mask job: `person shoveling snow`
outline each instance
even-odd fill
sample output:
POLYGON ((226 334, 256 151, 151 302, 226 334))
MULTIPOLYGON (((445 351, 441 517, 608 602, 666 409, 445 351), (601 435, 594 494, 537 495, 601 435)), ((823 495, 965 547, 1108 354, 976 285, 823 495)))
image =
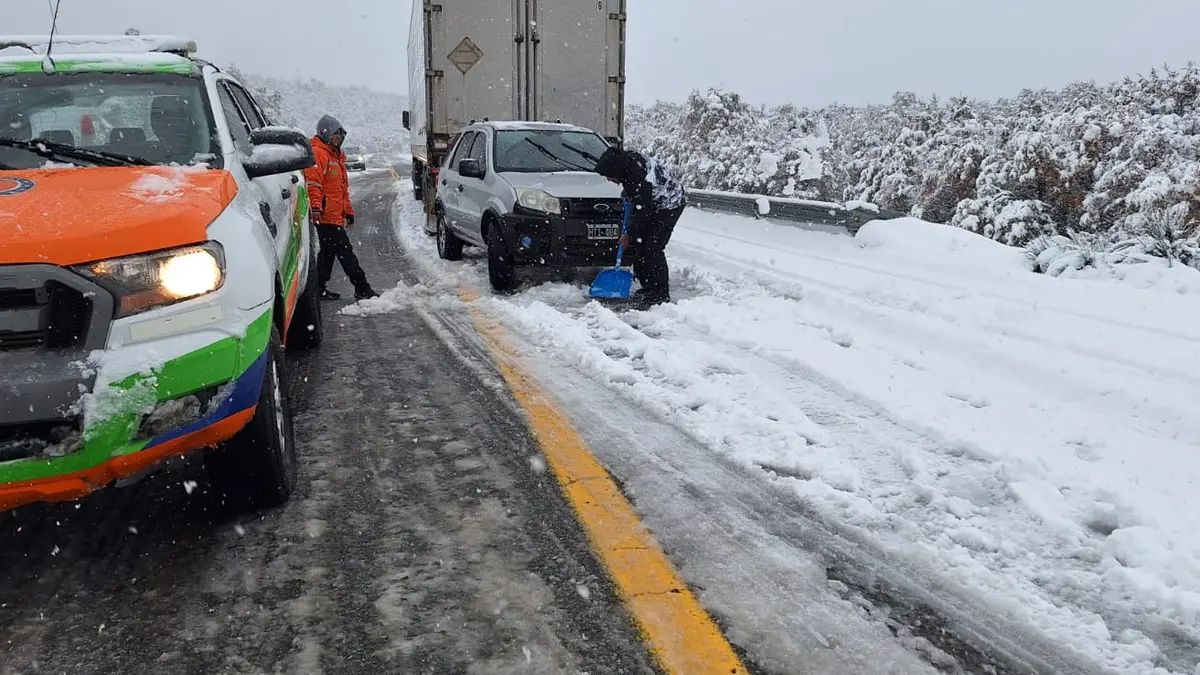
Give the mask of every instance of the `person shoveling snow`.
POLYGON ((639 153, 610 147, 599 159, 595 171, 611 181, 622 185, 626 198, 634 207, 628 233, 622 237, 622 244, 627 245, 633 240, 639 244, 633 265, 634 273, 642 287, 634 293, 634 300, 644 306, 652 306, 670 301, 669 269, 665 255, 665 248, 686 205, 686 198, 682 187, 656 159, 648 159, 639 153))

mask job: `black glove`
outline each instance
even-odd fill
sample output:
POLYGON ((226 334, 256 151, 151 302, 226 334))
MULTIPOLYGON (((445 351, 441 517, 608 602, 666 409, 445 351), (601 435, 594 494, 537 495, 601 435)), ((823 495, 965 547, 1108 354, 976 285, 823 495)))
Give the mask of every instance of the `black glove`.
POLYGON ((347 214, 345 218, 346 225, 350 226, 354 225, 355 220, 355 216, 352 214, 347 214))

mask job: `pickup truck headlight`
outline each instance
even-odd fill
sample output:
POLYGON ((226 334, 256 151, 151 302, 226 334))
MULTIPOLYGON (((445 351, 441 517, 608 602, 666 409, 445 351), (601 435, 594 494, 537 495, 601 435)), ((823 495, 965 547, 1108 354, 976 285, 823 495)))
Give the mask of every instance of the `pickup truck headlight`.
POLYGON ((223 285, 225 273, 225 261, 222 247, 217 242, 207 242, 203 244, 147 254, 100 261, 79 266, 74 269, 113 293, 118 299, 117 317, 124 317, 212 293, 223 285))
POLYGON ((557 215, 561 214, 561 203, 559 199, 542 190, 533 188, 517 188, 518 204, 522 207, 537 212, 557 215))

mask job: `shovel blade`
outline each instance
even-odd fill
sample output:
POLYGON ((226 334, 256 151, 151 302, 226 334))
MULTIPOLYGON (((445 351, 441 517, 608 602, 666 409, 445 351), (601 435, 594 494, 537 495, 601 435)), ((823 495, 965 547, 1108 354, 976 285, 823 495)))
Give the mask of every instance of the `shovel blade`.
POLYGON ((591 287, 590 294, 592 298, 609 299, 629 299, 634 278, 633 272, 627 270, 614 268, 601 271, 596 278, 591 287))

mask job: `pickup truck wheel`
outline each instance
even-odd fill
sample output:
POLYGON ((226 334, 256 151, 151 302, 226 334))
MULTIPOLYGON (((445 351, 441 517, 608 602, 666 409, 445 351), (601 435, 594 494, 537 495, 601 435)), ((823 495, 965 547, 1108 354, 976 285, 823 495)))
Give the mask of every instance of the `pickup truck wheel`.
POLYGON ((504 242, 498 226, 489 227, 487 240, 488 268, 490 284, 495 291, 510 291, 515 285, 516 278, 515 269, 512 257, 504 242))
POLYGON ((443 213, 439 213, 436 220, 437 226, 437 248, 439 257, 445 260, 454 261, 461 260, 463 249, 463 241, 456 236, 450 229, 443 213))
POLYGON ((315 349, 320 346, 323 336, 323 316, 317 268, 317 242, 315 230, 310 237, 310 254, 307 277, 303 292, 297 300, 297 305, 288 330, 287 347, 305 350, 315 349))
POLYGON ((269 507, 286 503, 296 486, 298 477, 298 462, 290 404, 285 377, 283 350, 277 331, 273 331, 267 350, 267 364, 255 415, 246 427, 228 442, 204 453, 205 466, 213 486, 224 501, 238 507, 269 507))

